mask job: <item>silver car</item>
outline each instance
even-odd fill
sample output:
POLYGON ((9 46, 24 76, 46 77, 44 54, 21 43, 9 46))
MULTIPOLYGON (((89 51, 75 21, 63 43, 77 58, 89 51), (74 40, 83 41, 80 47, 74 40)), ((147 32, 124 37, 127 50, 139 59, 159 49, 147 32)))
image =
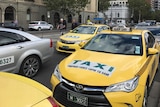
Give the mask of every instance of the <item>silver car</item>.
POLYGON ((29 24, 29 25, 28 29, 31 30, 39 30, 37 31, 46 30, 52 30, 53 29, 53 25, 48 23, 44 21, 31 21, 29 24))
POLYGON ((51 58, 53 54, 53 44, 52 39, 46 38, 40 38, 26 32, 21 31, 12 29, 4 28, 0 28, 0 71, 5 71, 15 73, 19 73, 23 75, 28 77, 32 77, 36 75, 40 68, 41 64, 42 64, 50 59, 52 59, 51 58))

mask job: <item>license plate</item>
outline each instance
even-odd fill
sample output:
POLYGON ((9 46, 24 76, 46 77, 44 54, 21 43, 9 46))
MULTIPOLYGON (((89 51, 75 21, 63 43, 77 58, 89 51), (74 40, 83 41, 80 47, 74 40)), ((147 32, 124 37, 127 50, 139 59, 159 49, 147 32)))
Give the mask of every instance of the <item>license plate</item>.
POLYGON ((0 58, 0 66, 8 65, 9 64, 14 63, 14 56, 10 56, 8 57, 0 58))
POLYGON ((76 93, 74 93, 68 92, 67 94, 67 98, 68 100, 73 102, 84 106, 88 106, 88 97, 82 96, 76 93))
POLYGON ((69 47, 67 46, 62 46, 63 49, 69 49, 69 47))

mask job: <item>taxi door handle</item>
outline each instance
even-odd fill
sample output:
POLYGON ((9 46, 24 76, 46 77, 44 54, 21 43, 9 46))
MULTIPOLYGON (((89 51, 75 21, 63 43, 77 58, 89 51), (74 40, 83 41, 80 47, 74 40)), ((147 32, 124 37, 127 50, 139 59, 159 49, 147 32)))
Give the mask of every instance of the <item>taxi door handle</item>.
POLYGON ((18 46, 17 49, 21 49, 25 47, 22 46, 18 46))

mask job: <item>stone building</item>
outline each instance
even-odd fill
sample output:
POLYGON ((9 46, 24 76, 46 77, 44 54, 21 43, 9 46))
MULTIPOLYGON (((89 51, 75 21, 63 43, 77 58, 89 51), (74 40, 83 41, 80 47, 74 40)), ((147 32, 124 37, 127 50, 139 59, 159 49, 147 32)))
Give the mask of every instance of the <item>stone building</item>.
POLYGON ((149 0, 151 4, 152 9, 155 10, 160 10, 160 0, 149 0))
MULTIPOLYGON (((56 24, 62 16, 63 15, 59 13, 54 11, 47 11, 47 9, 45 5, 43 0, 0 0, 0 23, 8 22, 17 21, 19 25, 27 29, 28 27, 29 22, 35 20, 43 20, 48 22, 56 26, 56 24)), ((87 5, 83 12, 81 12, 79 16, 75 15, 75 16, 70 15, 72 14, 67 15, 67 23, 71 23, 73 17, 77 19, 78 22, 82 23, 86 23, 87 18, 88 19, 93 20, 93 18, 97 15, 98 1, 99 0, 90 0, 90 4, 87 5)))
POLYGON ((24 28, 28 28, 28 23, 32 20, 46 20, 47 18, 46 12, 46 8, 42 1, 40 0, 0 0, 0 23, 6 22, 17 21, 19 25, 23 26, 24 28))
POLYGON ((73 18, 76 19, 77 22, 82 23, 87 23, 88 18, 89 19, 94 22, 94 18, 97 17, 98 11, 98 0, 89 0, 90 3, 85 6, 87 7, 85 7, 83 12, 83 9, 81 13, 80 11, 80 15, 76 14, 73 16, 72 14, 68 14, 67 17, 63 18, 65 17, 61 14, 55 11, 54 10, 49 12, 50 16, 51 17, 50 22, 54 23, 54 26, 56 26, 60 18, 62 18, 66 19, 66 20, 68 24, 69 27, 71 23, 73 18))
POLYGON ((112 0, 108 3, 110 3, 110 5, 108 9, 105 14, 106 14, 106 15, 108 19, 117 23, 119 21, 127 21, 129 18, 129 11, 128 4, 128 0, 112 0))

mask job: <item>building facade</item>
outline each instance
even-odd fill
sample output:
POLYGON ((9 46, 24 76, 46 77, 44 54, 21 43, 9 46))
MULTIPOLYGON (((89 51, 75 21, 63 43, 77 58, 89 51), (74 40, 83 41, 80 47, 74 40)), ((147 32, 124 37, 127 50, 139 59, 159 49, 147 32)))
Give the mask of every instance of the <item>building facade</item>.
POLYGON ((45 4, 44 6, 43 1, 39 0, 0 0, 0 23, 8 22, 17 21, 18 23, 19 24, 25 28, 28 28, 28 23, 32 20, 47 20, 46 9, 45 4))
POLYGON ((98 11, 98 0, 89 0, 89 4, 87 4, 85 8, 84 7, 84 11, 83 8, 79 15, 77 14, 76 14, 73 16, 72 14, 68 14, 67 17, 64 18, 64 17, 63 14, 61 14, 55 11, 54 10, 49 12, 51 16, 51 21, 54 21, 51 23, 54 23, 54 26, 57 26, 58 23, 60 18, 63 18, 67 21, 69 27, 72 22, 73 17, 75 19, 77 19, 75 20, 79 23, 87 23, 88 18, 89 19, 93 22, 94 22, 94 18, 97 17, 98 11))
MULTIPOLYGON (((28 28, 28 25, 30 21, 37 20, 43 20, 48 22, 56 26, 56 24, 62 16, 63 15, 59 13, 54 11, 47 11, 47 9, 43 1, 44 0, 0 0, 0 23, 8 22, 17 21, 19 25, 25 27, 23 28, 28 28)), ((67 15, 67 19, 66 19, 68 23, 70 23, 72 22, 72 18, 75 17, 79 23, 85 23, 88 18, 93 19, 97 13, 98 4, 98 0, 90 0, 90 4, 88 4, 84 10, 84 11, 81 12, 79 16, 75 15, 75 16, 70 15, 72 14, 67 15)))
POLYGON ((155 10, 160 10, 160 0, 152 0, 150 1, 152 9, 155 10))
POLYGON ((110 5, 108 9, 105 13, 106 15, 108 20, 113 21, 115 22, 123 20, 121 21, 128 21, 129 16, 128 1, 129 0, 112 0, 108 3, 110 3, 110 5))

